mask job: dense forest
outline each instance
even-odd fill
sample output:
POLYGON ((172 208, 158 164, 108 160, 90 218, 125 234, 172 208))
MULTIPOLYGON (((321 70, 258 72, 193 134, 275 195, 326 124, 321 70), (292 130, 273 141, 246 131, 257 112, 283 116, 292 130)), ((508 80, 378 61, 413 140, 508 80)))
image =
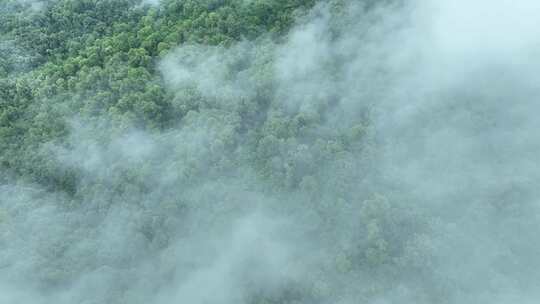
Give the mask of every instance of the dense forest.
POLYGON ((405 303, 536 303, 540 295, 540 244, 540 135, 539 104, 540 32, 535 24, 540 17, 540 4, 532 0, 513 5, 508 2, 450 0, 432 1, 365 0, 0 0, 0 304, 192 303, 196 304, 405 303))

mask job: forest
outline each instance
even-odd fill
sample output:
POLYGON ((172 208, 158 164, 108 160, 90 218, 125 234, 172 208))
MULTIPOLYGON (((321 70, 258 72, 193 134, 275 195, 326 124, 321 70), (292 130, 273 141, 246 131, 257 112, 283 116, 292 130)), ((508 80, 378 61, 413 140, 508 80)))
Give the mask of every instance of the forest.
POLYGON ((514 5, 509 1, 419 0, 0 0, 0 304, 130 304, 143 303, 244 304, 387 303, 422 304, 537 303, 540 296, 540 134, 539 130, 540 66, 540 1, 526 0, 514 5))

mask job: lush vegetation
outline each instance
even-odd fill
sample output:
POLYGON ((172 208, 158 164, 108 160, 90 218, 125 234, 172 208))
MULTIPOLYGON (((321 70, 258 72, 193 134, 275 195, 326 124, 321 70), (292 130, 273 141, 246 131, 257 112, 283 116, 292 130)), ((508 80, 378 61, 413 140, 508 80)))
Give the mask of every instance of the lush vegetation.
MULTIPOLYGON (((14 277, 13 284, 30 284, 32 291, 61 303, 239 303, 392 303, 406 299, 412 303, 454 303, 456 289, 464 292, 480 278, 472 275, 464 279, 439 266, 448 258, 447 247, 464 243, 451 229, 461 221, 454 210, 433 210, 424 201, 433 198, 419 191, 403 191, 407 183, 393 183, 377 165, 383 152, 371 120, 373 103, 394 79, 375 64, 389 54, 370 54, 370 48, 389 30, 369 27, 380 21, 379 8, 400 5, 400 1, 282 0, 162 0, 159 4, 138 0, 56 0, 38 1, 0 0, 0 270, 14 277), (257 214, 236 237, 236 223, 257 214), (20 252, 31 261, 26 268, 15 263, 20 252), (281 225, 267 224, 269 218, 285 218, 281 225), (451 226, 437 220, 438 216, 452 217, 451 226), (362 55, 375 60, 358 64, 362 55), (303 58, 315 58, 315 68, 303 58), (217 292, 196 289, 204 285, 217 292), (370 85, 360 88, 354 87, 363 81, 370 85), (90 293, 87 286, 102 286, 90 293), (243 230, 256 231, 255 238, 243 230), (327 44, 336 50, 317 46, 327 44), (63 289, 73 290, 65 296, 63 289)), ((497 239, 507 241, 512 235, 494 222, 486 221, 486 228, 498 230, 497 239)), ((489 212, 503 221, 504 207, 496 206, 489 212)))
POLYGON ((173 105, 171 96, 163 87, 155 68, 156 62, 173 47, 187 43, 200 43, 214 45, 228 45, 242 39, 254 39, 264 33, 282 34, 292 23, 296 9, 309 7, 313 1, 265 1, 246 4, 242 1, 165 1, 160 8, 136 5, 138 1, 52 1, 41 11, 30 13, 24 4, 14 1, 3 4, 8 12, 2 15, 2 35, 7 56, 1 63, 2 82, 1 135, 1 167, 49 187, 74 192, 75 181, 72 173, 60 172, 35 154, 38 146, 52 140, 61 140, 66 134, 65 118, 81 115, 88 118, 106 115, 119 127, 134 126, 145 129, 166 129, 178 121, 184 113, 173 105), (9 51, 8 48, 25 51, 9 51))

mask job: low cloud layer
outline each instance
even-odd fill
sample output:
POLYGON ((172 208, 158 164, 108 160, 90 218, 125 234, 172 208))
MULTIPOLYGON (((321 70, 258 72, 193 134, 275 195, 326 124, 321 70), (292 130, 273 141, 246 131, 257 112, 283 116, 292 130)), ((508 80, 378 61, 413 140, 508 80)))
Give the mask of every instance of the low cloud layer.
POLYGON ((70 134, 65 143, 46 143, 39 150, 77 179, 75 194, 51 193, 35 185, 12 181, 0 187, 0 302, 13 303, 375 303, 533 303, 538 297, 540 246, 534 242, 540 228, 539 181, 540 142, 538 113, 540 39, 534 22, 540 18, 540 4, 533 0, 520 3, 454 0, 436 2, 419 0, 406 3, 364 5, 351 1, 330 1, 300 18, 283 42, 264 37, 227 46, 181 45, 159 61, 158 69, 179 116, 173 128, 152 132, 130 128, 115 132, 106 117, 91 121, 76 116, 70 122, 70 134))

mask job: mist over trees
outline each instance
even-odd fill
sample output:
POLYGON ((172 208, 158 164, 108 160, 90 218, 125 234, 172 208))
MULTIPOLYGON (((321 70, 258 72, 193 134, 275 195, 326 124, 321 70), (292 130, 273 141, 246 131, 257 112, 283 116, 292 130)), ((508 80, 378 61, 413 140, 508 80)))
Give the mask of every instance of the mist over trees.
POLYGON ((407 1, 297 0, 0 0, 0 303, 46 304, 51 303, 249 303, 374 303, 536 303, 540 295, 540 246, 536 240, 540 230, 540 139, 538 113, 540 53, 540 3, 478 0, 407 1))

